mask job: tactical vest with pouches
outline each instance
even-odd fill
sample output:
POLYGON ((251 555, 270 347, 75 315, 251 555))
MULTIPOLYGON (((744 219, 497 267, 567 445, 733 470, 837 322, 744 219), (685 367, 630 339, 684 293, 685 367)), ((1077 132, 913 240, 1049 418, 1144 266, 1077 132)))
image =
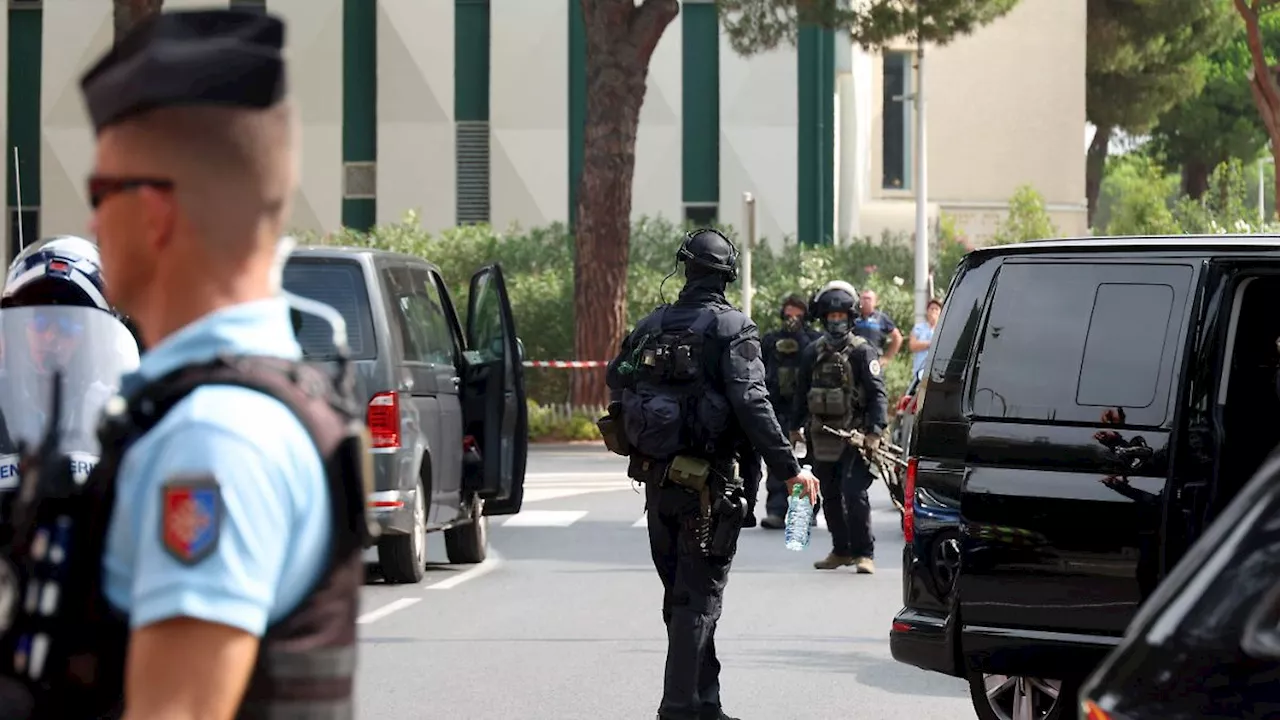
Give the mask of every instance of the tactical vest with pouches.
POLYGON ((797 384, 801 353, 804 347, 798 338, 803 337, 801 333, 782 333, 774 341, 773 350, 778 391, 784 403, 789 403, 794 396, 797 384))
POLYGON ((866 339, 850 334, 848 342, 841 347, 833 347, 825 336, 817 341, 817 352, 812 371, 810 387, 806 398, 809 416, 808 441, 814 459, 823 462, 833 462, 839 459, 847 446, 846 439, 822 430, 824 425, 839 430, 859 429, 863 414, 863 400, 860 386, 856 381, 849 353, 855 347, 866 344, 866 339))
POLYGON ((719 315, 731 308, 704 308, 688 328, 668 328, 665 323, 670 306, 663 306, 651 324, 655 329, 642 339, 632 354, 633 379, 622 395, 622 411, 627 438, 634 452, 646 459, 664 462, 677 455, 690 454, 706 458, 715 456, 721 439, 727 431, 732 415, 726 398, 706 382, 708 367, 704 357, 707 333, 719 315))
POLYGON ((78 601, 68 609, 66 632, 65 670, 44 684, 33 720, 52 718, 117 718, 123 713, 124 673, 129 629, 128 618, 111 607, 102 592, 101 563, 113 509, 118 469, 127 449, 162 420, 165 414, 193 391, 207 385, 238 386, 256 390, 279 400, 295 414, 317 447, 326 472, 332 532, 328 558, 320 577, 304 600, 285 617, 270 624, 261 639, 255 664, 237 719, 278 720, 307 717, 340 720, 354 718, 353 693, 357 642, 356 621, 364 578, 363 552, 376 535, 366 510, 372 476, 368 437, 349 389, 340 389, 321 369, 276 358, 237 356, 182 368, 147 385, 114 415, 110 405, 101 431, 102 457, 85 484, 88 501, 81 540, 68 566, 82 577, 75 590, 78 601))

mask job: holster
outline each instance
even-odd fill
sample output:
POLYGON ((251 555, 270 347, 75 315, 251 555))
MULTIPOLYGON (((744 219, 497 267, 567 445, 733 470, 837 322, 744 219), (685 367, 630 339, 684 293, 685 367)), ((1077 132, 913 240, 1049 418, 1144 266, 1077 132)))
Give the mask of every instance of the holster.
POLYGON ((745 501, 739 488, 727 488, 725 492, 718 496, 713 505, 711 517, 715 527, 707 551, 708 556, 720 558, 731 558, 735 553, 743 521, 747 510, 745 501))

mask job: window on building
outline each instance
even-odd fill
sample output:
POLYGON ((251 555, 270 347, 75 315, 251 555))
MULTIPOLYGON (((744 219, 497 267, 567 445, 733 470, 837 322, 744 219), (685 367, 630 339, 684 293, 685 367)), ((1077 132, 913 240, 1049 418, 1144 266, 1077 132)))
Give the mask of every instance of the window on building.
POLYGON ((912 100, 910 96, 913 52, 886 52, 883 57, 883 126, 882 149, 883 177, 882 184, 885 189, 905 190, 911 187, 911 153, 912 147, 911 116, 912 100))
POLYGON ((709 204, 687 204, 684 209, 686 222, 690 223, 696 226, 707 227, 714 225, 717 219, 718 213, 718 206, 709 204))
POLYGON ((979 350, 969 396, 974 415, 994 419, 1099 423, 1106 409, 1123 408, 1127 425, 1158 426, 1166 420, 1169 381, 1182 320, 1172 308, 1181 307, 1189 288, 1192 268, 1182 265, 1148 266, 1123 265, 1007 264, 998 273, 997 288, 979 350))

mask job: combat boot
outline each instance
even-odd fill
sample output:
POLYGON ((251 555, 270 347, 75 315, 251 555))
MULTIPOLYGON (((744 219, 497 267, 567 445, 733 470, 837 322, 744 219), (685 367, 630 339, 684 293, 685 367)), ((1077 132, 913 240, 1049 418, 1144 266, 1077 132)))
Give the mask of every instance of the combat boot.
POLYGON ((816 561, 813 565, 815 569, 822 570, 829 570, 847 566, 854 564, 855 560, 851 557, 830 553, 827 557, 822 560, 816 561))
POLYGON ((875 565, 873 559, 868 557, 859 557, 854 560, 853 564, 858 574, 873 574, 875 571, 875 565))
POLYGON ((760 521, 760 526, 764 528, 773 530, 782 529, 785 525, 785 521, 782 517, 775 515, 768 515, 760 521))

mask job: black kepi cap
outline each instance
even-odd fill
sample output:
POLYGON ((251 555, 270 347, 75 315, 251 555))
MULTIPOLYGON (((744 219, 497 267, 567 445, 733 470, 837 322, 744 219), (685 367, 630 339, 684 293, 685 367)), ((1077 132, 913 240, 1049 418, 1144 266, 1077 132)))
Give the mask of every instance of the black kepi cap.
POLYGON ((145 19, 107 53, 81 78, 81 87, 95 132, 143 112, 164 107, 203 105, 263 109, 278 103, 286 93, 285 63, 282 52, 285 30, 282 19, 262 12, 226 10, 160 12, 145 19))

